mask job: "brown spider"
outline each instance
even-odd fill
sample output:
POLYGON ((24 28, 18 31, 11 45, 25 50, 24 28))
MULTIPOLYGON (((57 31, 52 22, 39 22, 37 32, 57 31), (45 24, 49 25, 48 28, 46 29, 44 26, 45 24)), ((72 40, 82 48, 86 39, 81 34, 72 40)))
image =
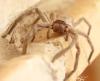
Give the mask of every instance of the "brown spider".
MULTIPOLYGON (((42 19, 43 22, 47 22, 47 24, 39 24, 38 27, 44 28, 48 28, 47 37, 48 38, 50 38, 49 33, 50 35, 50 29, 51 29, 55 32, 62 34, 60 35, 64 35, 66 36, 65 40, 68 41, 68 37, 71 37, 72 39, 72 40, 69 46, 58 53, 56 54, 52 60, 53 63, 57 58, 58 58, 63 55, 71 48, 72 48, 73 45, 75 45, 77 50, 76 54, 76 58, 74 66, 74 68, 68 75, 66 72, 65 76, 65 80, 64 81, 70 77, 76 70, 78 65, 78 61, 80 53, 80 49, 78 41, 77 42, 78 35, 80 35, 86 38, 90 46, 91 50, 88 60, 88 64, 89 63, 93 54, 94 50, 94 48, 90 39, 89 36, 91 28, 91 26, 88 21, 84 18, 79 19, 79 21, 75 23, 74 24, 75 28, 81 21, 83 21, 88 25, 89 29, 87 34, 83 34, 85 33, 79 31, 79 30, 74 29, 74 27, 73 27, 67 23, 65 21, 56 19, 55 21, 51 22, 51 20, 46 16, 48 15, 44 13, 44 14, 37 8, 35 8, 35 10, 38 15, 36 19, 30 26, 33 26, 32 29, 29 30, 28 33, 27 32, 24 38, 22 37, 21 36, 21 40, 20 40, 23 45, 23 49, 22 53, 25 54, 26 52, 28 43, 33 41, 35 37, 34 28, 34 24, 36 24, 40 18, 41 19, 42 19)), ((13 22, 15 23, 12 23, 10 27, 8 27, 7 31, 1 36, 4 38, 9 34, 10 34, 18 22, 22 19, 27 15, 29 15, 29 13, 24 13, 24 15, 22 14, 13 22)), ((12 36, 11 38, 11 41, 9 42, 13 43, 14 40, 12 36)), ((29 12, 33 13, 32 10, 29 12)))
POLYGON ((57 58, 58 58, 63 55, 75 44, 75 46, 77 50, 76 54, 76 58, 74 66, 74 68, 68 75, 66 72, 65 77, 64 81, 66 81, 66 79, 67 79, 76 71, 78 64, 79 57, 80 53, 80 49, 79 44, 77 39, 78 37, 78 35, 80 35, 86 38, 88 43, 89 43, 91 50, 90 54, 88 58, 88 62, 89 64, 94 51, 94 48, 90 39, 89 36, 91 28, 91 26, 88 21, 84 18, 80 18, 76 23, 74 23, 73 27, 64 21, 62 20, 57 19, 51 23, 52 22, 48 22, 51 20, 47 17, 47 15, 42 14, 42 12, 38 9, 36 10, 41 17, 44 22, 47 22, 47 24, 41 25, 42 24, 38 25, 42 27, 46 28, 44 27, 48 28, 47 37, 48 38, 50 38, 49 33, 50 33, 50 29, 54 30, 53 31, 62 35, 65 35, 66 36, 65 40, 68 41, 68 37, 71 37, 72 39, 72 41, 70 45, 66 48, 57 54, 56 54, 52 60, 53 63, 57 58), (78 30, 74 29, 74 27, 75 27, 79 24, 80 24, 81 21, 83 21, 88 25, 89 29, 88 28, 88 33, 86 34, 78 30))

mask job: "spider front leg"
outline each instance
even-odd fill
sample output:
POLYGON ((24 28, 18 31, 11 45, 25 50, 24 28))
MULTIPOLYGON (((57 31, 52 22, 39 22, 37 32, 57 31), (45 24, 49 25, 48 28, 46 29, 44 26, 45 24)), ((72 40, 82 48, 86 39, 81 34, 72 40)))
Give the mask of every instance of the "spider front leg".
POLYGON ((51 38, 50 37, 50 28, 48 28, 47 35, 47 39, 51 38))
POLYGON ((74 24, 75 27, 81 23, 83 21, 87 24, 89 28, 88 29, 87 35, 89 35, 91 30, 91 26, 92 27, 90 23, 83 17, 81 18, 75 23, 74 24))
POLYGON ((39 8, 35 8, 36 13, 39 15, 43 22, 51 23, 49 22, 52 20, 50 20, 45 12, 43 13, 39 8))
MULTIPOLYGON (((51 20, 47 15, 47 14, 42 12, 39 8, 36 8, 36 11, 39 15, 43 22, 46 22, 47 24, 51 24, 51 20)), ((50 34, 50 29, 53 28, 49 25, 45 25, 41 27, 43 27, 48 28, 47 35, 47 39, 51 38, 50 37, 49 32, 50 34)))
POLYGON ((77 51, 76 54, 75 60, 74 69, 68 74, 67 72, 65 75, 64 81, 65 81, 77 70, 79 58, 80 52, 80 48, 78 43, 77 41, 76 46, 77 51))
POLYGON ((89 45, 90 45, 91 51, 88 58, 88 62, 90 65, 90 61, 92 56, 94 52, 94 48, 92 43, 88 35, 84 34, 84 33, 77 30, 76 31, 77 33, 82 36, 86 38, 89 45))

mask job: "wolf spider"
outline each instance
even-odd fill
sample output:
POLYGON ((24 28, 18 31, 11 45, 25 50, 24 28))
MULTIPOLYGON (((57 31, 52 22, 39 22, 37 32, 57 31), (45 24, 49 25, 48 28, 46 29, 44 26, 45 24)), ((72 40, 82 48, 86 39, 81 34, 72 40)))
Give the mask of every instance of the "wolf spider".
MULTIPOLYGON (((71 37, 72 39, 72 40, 69 46, 64 49, 55 55, 53 59, 52 58, 52 62, 53 62, 58 58, 63 55, 70 49, 73 47, 74 44, 76 48, 77 49, 75 62, 74 66, 74 68, 69 74, 67 73, 66 72, 65 77, 64 81, 67 79, 76 71, 78 64, 79 57, 80 53, 80 49, 79 44, 77 38, 78 40, 78 35, 80 35, 86 38, 88 43, 89 43, 91 50, 90 54, 88 58, 88 62, 89 64, 94 51, 94 48, 90 39, 89 36, 91 28, 91 26, 88 21, 84 18, 80 18, 77 22, 74 23, 73 27, 67 23, 63 20, 57 19, 52 22, 51 19, 48 18, 46 13, 42 13, 41 10, 40 10, 37 8, 35 8, 35 10, 38 15, 37 19, 34 21, 32 25, 36 24, 37 23, 39 19, 43 19, 41 20, 45 23, 46 21, 46 24, 38 24, 38 27, 44 28, 48 28, 47 37, 48 38, 50 38, 49 33, 50 35, 50 29, 54 30, 53 31, 62 35, 63 35, 67 36, 65 38, 66 41, 70 40, 67 38, 71 37), (74 27, 75 27, 82 22, 83 21, 88 25, 89 29, 88 28, 88 33, 86 34, 80 31, 75 29, 74 27)), ((25 39, 21 40, 23 44, 23 54, 27 53, 26 52, 28 43, 31 42, 33 41, 35 37, 35 33, 32 31, 30 32, 33 32, 31 36, 31 38, 29 38, 30 34, 29 32, 26 36, 27 36, 25 39), (30 41, 28 42, 27 41, 30 39, 30 41)), ((24 16, 20 16, 20 17, 16 19, 12 26, 9 28, 8 29, 2 36, 4 39, 7 35, 7 34, 11 33, 11 31, 15 28, 13 27, 17 24, 16 23, 21 19, 19 18, 24 16)))
POLYGON ((91 26, 89 22, 84 18, 80 18, 77 22, 73 23, 73 26, 72 26, 68 23, 67 23, 63 20, 57 19, 53 21, 49 21, 51 20, 47 17, 47 14, 43 14, 38 8, 37 11, 40 16, 44 22, 47 22, 47 25, 46 23, 44 24, 39 24, 40 27, 44 28, 48 28, 47 37, 48 38, 50 38, 49 33, 50 33, 50 29, 54 30, 52 31, 58 33, 62 35, 63 35, 67 36, 65 37, 65 41, 68 41, 68 39, 70 36, 72 40, 69 46, 61 51, 53 57, 52 62, 53 62, 58 58, 63 55, 65 54, 63 53, 65 53, 70 49, 73 47, 74 44, 77 50, 76 54, 76 58, 74 66, 74 68, 69 74, 67 73, 66 72, 64 81, 66 81, 66 79, 67 79, 76 71, 78 64, 79 57, 80 53, 80 49, 79 44, 77 38, 78 40, 78 35, 80 35, 86 38, 88 43, 90 46, 91 50, 90 54, 88 58, 88 62, 89 64, 94 51, 94 48, 90 39, 89 36, 91 30, 91 26), (75 27, 81 23, 83 21, 87 24, 89 28, 88 29, 88 33, 86 34, 80 31, 75 29, 74 27, 75 27))

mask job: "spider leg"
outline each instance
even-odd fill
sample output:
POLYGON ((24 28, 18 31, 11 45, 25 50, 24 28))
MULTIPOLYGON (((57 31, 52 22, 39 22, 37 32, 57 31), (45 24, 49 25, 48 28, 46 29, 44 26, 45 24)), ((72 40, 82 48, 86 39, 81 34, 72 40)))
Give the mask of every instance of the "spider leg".
MULTIPOLYGON (((34 12, 30 9, 27 10, 21 14, 11 23, 7 29, 2 35, 3 39, 4 38, 13 31, 13 30, 18 22, 24 17, 34 12)), ((39 17, 37 17, 36 21, 38 19, 39 21, 39 17)), ((36 23, 36 22, 35 21, 35 23, 36 23)))
POLYGON ((80 48, 78 42, 76 44, 76 49, 77 49, 75 61, 74 68, 69 74, 67 73, 66 72, 65 77, 64 81, 65 81, 77 70, 79 58, 80 52, 80 48))
POLYGON ((50 13, 50 18, 52 21, 53 22, 56 20, 59 15, 56 13, 50 13))
POLYGON ((65 34, 66 34, 65 39, 65 41, 68 41, 69 32, 66 31, 65 34))
POLYGON ((34 26, 39 20, 40 18, 39 15, 31 25, 32 27, 33 25, 32 32, 31 31, 29 32, 33 34, 32 35, 30 39, 32 43, 33 42, 35 38, 35 30, 34 26))
POLYGON ((25 41, 22 46, 22 54, 26 54, 28 43, 25 41))
MULTIPOLYGON (((39 15, 43 22, 46 22, 47 24, 51 24, 51 20, 47 15, 47 13, 42 13, 40 9, 39 11, 39 8, 36 8, 36 11, 39 15)), ((47 35, 47 39, 51 38, 50 37, 49 33, 50 35, 50 29, 52 29, 52 26, 48 25, 46 26, 44 26, 48 28, 47 35)))
POLYGON ((35 10, 38 14, 44 23, 45 22, 50 23, 51 20, 49 19, 46 13, 47 12, 43 13, 39 8, 35 8, 35 10))
POLYGON ((69 46, 64 49, 56 54, 53 58, 52 61, 53 62, 57 59, 63 55, 68 52, 69 48, 70 50, 76 42, 77 38, 77 36, 76 36, 74 37, 73 37, 71 42, 69 46))
POLYGON ((28 43, 28 39, 22 38, 21 37, 20 41, 22 45, 22 54, 26 54, 27 50, 28 43))
POLYGON ((10 44, 15 42, 14 36, 14 32, 13 31, 9 42, 10 44))
POLYGON ((13 35, 12 36, 9 42, 10 44, 15 42, 13 35))
POLYGON ((6 31, 2 34, 3 39, 4 38, 9 34, 12 32, 15 27, 18 21, 19 22, 22 18, 23 16, 22 15, 20 16, 13 21, 9 26, 6 31))
POLYGON ((34 41, 36 33, 35 34, 35 29, 33 27, 28 35, 27 34, 26 40, 28 40, 28 43, 32 43, 34 41))
POLYGON ((89 28, 88 29, 87 35, 89 35, 91 30, 91 26, 92 27, 90 23, 83 17, 81 18, 75 23, 74 24, 75 27, 83 21, 87 24, 89 28))
POLYGON ((47 39, 51 38, 50 37, 49 33, 50 35, 50 29, 53 29, 49 26, 51 25, 47 23, 42 23, 44 24, 37 24, 37 27, 46 28, 48 28, 47 33, 47 39))
POLYGON ((47 39, 51 38, 50 37, 50 28, 48 28, 47 35, 47 39))
POLYGON ((22 47, 22 54, 26 54, 27 50, 27 47, 29 43, 34 41, 35 37, 35 33, 34 36, 30 38, 30 41, 25 40, 24 42, 23 40, 22 47))
POLYGON ((31 42, 33 42, 35 38, 35 32, 31 38, 31 42))
POLYGON ((84 33, 77 30, 76 31, 77 33, 82 36, 86 38, 88 43, 90 46, 91 50, 90 54, 88 58, 88 62, 90 65, 90 61, 92 56, 94 52, 94 48, 92 43, 88 35, 84 34, 84 33))
POLYGON ((17 21, 16 19, 15 22, 12 23, 2 35, 2 38, 4 38, 9 34, 11 33, 14 28, 17 21))

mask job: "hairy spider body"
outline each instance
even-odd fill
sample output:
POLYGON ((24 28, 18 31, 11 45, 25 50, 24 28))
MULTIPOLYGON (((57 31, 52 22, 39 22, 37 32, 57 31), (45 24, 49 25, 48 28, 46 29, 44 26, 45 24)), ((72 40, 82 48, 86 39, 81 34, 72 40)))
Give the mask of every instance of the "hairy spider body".
MULTIPOLYGON (((91 50, 90 54, 88 58, 88 62, 89 64, 94 51, 94 48, 91 41, 90 40, 89 36, 77 30, 73 29, 73 27, 72 27, 68 24, 67 24, 62 20, 56 20, 52 23, 51 27, 52 26, 51 28, 54 32, 62 34, 66 36, 65 40, 68 41, 68 39, 69 35, 72 39, 72 41, 70 45, 66 48, 57 54, 56 54, 52 60, 53 63, 56 59, 57 59, 63 55, 71 48, 73 48, 71 47, 75 44, 76 49, 77 49, 75 62, 74 67, 74 68, 68 75, 66 72, 65 77, 64 81, 66 81, 66 79, 68 79, 77 69, 78 63, 80 52, 80 47, 77 39, 78 37, 78 35, 80 35, 86 38, 88 43, 89 43, 91 50)), ((47 38, 49 38, 49 33, 46 35, 48 35, 47 38)))
POLYGON ((89 22, 84 18, 80 18, 77 22, 73 23, 73 27, 64 21, 63 20, 59 20, 57 19, 52 22, 51 20, 48 25, 48 21, 50 21, 50 19, 46 16, 48 15, 42 14, 42 13, 38 8, 37 11, 38 11, 40 16, 41 16, 41 19, 45 22, 47 22, 47 24, 42 25, 38 25, 44 28, 48 28, 47 37, 48 38, 50 38, 49 33, 50 35, 50 30, 51 28, 54 32, 65 35, 66 36, 65 40, 68 41, 68 37, 71 37, 72 39, 72 41, 69 46, 64 49, 55 55, 53 59, 52 58, 52 62, 53 62, 58 58, 65 54, 67 51, 73 47, 74 44, 76 48, 77 49, 75 62, 74 67, 74 68, 68 75, 66 72, 65 77, 64 81, 65 81, 76 71, 78 64, 79 57, 80 53, 80 48, 77 38, 78 40, 78 35, 80 35, 86 38, 89 45, 90 45, 91 51, 88 58, 88 62, 89 64, 94 51, 94 48, 90 39, 89 36, 91 28, 91 26, 89 22), (84 33, 80 31, 75 29, 76 26, 82 22, 83 21, 87 24, 89 28, 87 34, 84 33))
POLYGON ((52 27, 53 31, 61 34, 65 34, 67 31, 66 30, 68 26, 67 25, 64 21, 60 20, 57 20, 53 22, 52 27), (60 27, 60 28, 59 29, 59 27, 60 27))

